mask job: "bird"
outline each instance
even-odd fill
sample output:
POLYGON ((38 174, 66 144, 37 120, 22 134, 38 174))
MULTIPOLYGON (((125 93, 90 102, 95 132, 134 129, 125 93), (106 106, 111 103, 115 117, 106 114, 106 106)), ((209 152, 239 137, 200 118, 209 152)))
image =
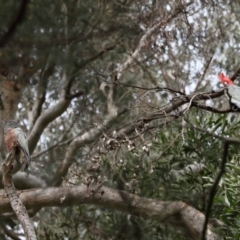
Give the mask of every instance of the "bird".
POLYGON ((227 90, 227 94, 229 98, 230 104, 233 108, 234 110, 239 109, 240 109, 240 87, 234 84, 234 82, 228 77, 222 73, 220 73, 219 72, 218 77, 223 84, 226 88, 227 90))
POLYGON ((13 120, 6 120, 8 121, 3 121, 4 139, 5 144, 8 152, 11 153, 14 149, 15 151, 15 157, 16 161, 22 165, 20 170, 24 171, 27 170, 31 160, 31 155, 30 157, 29 151, 28 144, 25 132, 24 132, 19 123, 13 120), (21 151, 24 153, 25 157, 25 162, 21 157, 21 151))

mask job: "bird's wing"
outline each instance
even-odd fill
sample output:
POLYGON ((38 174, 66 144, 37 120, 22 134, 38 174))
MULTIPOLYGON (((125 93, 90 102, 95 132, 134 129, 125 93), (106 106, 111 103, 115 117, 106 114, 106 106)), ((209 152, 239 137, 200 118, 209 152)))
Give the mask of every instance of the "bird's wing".
POLYGON ((27 161, 30 160, 30 156, 28 146, 27 139, 25 134, 21 128, 16 128, 14 129, 15 131, 16 140, 18 141, 19 145, 23 151, 27 159, 26 159, 27 161))
POLYGON ((228 87, 228 94, 229 94, 231 98, 231 102, 237 106, 239 109, 240 107, 240 87, 235 85, 232 85, 228 87))

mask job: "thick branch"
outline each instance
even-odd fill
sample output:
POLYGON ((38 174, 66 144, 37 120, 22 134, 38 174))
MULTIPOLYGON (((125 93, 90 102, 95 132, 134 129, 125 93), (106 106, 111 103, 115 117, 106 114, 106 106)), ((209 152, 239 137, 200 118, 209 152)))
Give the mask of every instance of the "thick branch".
MULTIPOLYGON (((71 84, 71 80, 67 78, 67 76, 66 72, 64 72, 63 79, 64 87, 61 92, 59 101, 52 107, 44 111, 37 119, 32 129, 28 138, 29 147, 30 153, 33 152, 34 148, 35 148, 40 137, 42 133, 48 124, 65 112, 71 102, 72 99, 81 95, 83 93, 80 91, 74 95, 69 95, 70 93, 71 84)), ((42 87, 40 84, 40 93, 43 91, 44 85, 42 87)))
MULTIPOLYGON (((69 187, 55 188, 37 189, 19 192, 20 197, 25 206, 29 209, 31 208, 46 207, 59 206, 59 207, 83 204, 90 204, 102 206, 116 210, 124 211, 130 214, 165 223, 181 231, 183 235, 188 235, 194 239, 200 239, 203 223, 205 218, 203 214, 197 210, 183 202, 172 202, 158 201, 153 199, 141 197, 127 192, 113 189, 106 187, 101 187, 89 188, 83 185, 84 186, 69 187)), ((5 213, 12 210, 11 209, 8 199, 1 195, 0 196, 0 213, 5 213)), ((206 239, 222 239, 215 234, 214 234, 208 226, 207 237, 206 239)))
MULTIPOLYGON (((16 174, 14 174, 12 178, 14 185, 18 190, 25 189, 37 188, 44 187, 46 184, 39 176, 25 173, 25 172, 18 171, 16 174)), ((2 183, 0 183, 0 189, 4 188, 3 187, 2 183)), ((2 170, 0 173, 0 179, 2 176, 2 170)))
POLYGON ((112 84, 108 86, 110 87, 108 94, 104 91, 104 87, 99 88, 103 91, 107 98, 108 110, 108 114, 102 124, 100 124, 95 128, 92 129, 80 136, 74 139, 69 146, 64 159, 62 163, 55 174, 55 175, 50 182, 50 186, 59 186, 61 183, 63 179, 67 174, 69 168, 75 160, 75 155, 77 151, 81 147, 85 145, 93 142, 97 140, 102 133, 110 128, 112 124, 116 121, 119 116, 126 111, 125 107, 122 111, 117 112, 119 111, 115 105, 113 93, 114 84, 112 84))
POLYGON ((8 198, 10 202, 11 206, 23 228, 26 236, 26 239, 30 239, 33 240, 37 239, 36 236, 33 225, 31 222, 25 207, 21 201, 13 184, 12 179, 12 175, 11 171, 12 171, 15 154, 11 153, 7 158, 5 162, 2 167, 3 177, 3 184, 8 198))
POLYGON ((57 104, 43 112, 39 118, 37 120, 28 138, 29 148, 29 149, 31 153, 34 149, 41 135, 45 128, 48 124, 59 116, 64 112, 65 112, 69 105, 71 101, 71 100, 62 97, 58 102, 57 104))
POLYGON ((29 125, 29 132, 31 132, 33 126, 40 115, 42 111, 42 107, 45 101, 46 92, 47 90, 48 78, 51 74, 52 75, 54 68, 51 66, 50 68, 48 62, 45 67, 45 68, 40 75, 38 84, 37 89, 37 96, 36 98, 31 112, 32 114, 29 125))

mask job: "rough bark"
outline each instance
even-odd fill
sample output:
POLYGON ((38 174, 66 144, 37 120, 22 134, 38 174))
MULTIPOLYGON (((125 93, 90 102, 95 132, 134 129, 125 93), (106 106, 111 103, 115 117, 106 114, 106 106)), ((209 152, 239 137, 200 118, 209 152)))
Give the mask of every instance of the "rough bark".
POLYGON ((34 228, 32 222, 31 222, 26 209, 19 197, 19 196, 14 186, 12 179, 12 175, 11 171, 13 167, 14 155, 12 152, 11 154, 9 154, 5 162, 2 167, 3 175, 3 179, 2 179, 4 187, 5 190, 10 203, 12 208, 16 215, 24 230, 26 237, 27 240, 33 240, 37 239, 36 236, 34 228))
MULTIPOLYGON (((187 235, 193 239, 200 239, 205 216, 199 211, 183 202, 161 201, 142 197, 123 191, 101 186, 92 186, 88 187, 82 184, 82 186, 68 187, 55 188, 35 189, 18 192, 21 200, 28 210, 29 209, 43 207, 50 207, 57 206, 62 207, 83 204, 90 204, 102 206, 112 209, 126 212, 126 213, 154 220, 171 226, 180 231, 183 235, 187 235)), ((2 214, 11 211, 9 200, 5 196, 0 194, 0 213, 2 214)), ((217 239, 223 239, 219 236, 217 236, 211 229, 208 224, 206 235, 206 240, 217 239)))

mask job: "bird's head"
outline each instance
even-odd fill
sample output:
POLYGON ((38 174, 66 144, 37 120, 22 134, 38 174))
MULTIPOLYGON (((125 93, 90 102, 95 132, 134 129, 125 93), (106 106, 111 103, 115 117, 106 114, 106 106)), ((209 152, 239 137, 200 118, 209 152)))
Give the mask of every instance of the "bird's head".
POLYGON ((4 120, 6 121, 2 121, 4 131, 5 131, 10 128, 15 128, 19 126, 19 125, 16 121, 12 120, 4 120))
POLYGON ((218 77, 223 84, 226 85, 234 85, 233 81, 222 73, 220 73, 219 72, 218 77))

